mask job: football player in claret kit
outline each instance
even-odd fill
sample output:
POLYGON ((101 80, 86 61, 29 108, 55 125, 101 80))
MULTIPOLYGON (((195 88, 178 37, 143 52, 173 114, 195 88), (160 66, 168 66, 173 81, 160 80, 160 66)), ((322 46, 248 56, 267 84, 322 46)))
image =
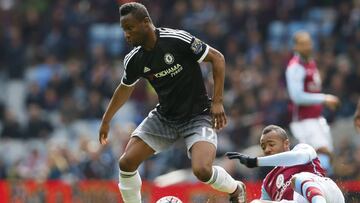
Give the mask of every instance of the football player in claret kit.
POLYGON ((270 203, 274 202, 291 203, 344 203, 344 197, 341 191, 335 183, 331 179, 324 176, 324 170, 321 166, 315 150, 310 145, 304 144, 298 144, 290 151, 290 143, 286 131, 280 127, 275 125, 269 125, 263 129, 262 135, 260 141, 260 145, 265 156, 263 157, 252 157, 236 152, 229 152, 225 155, 231 159, 237 159, 243 164, 250 168, 265 166, 276 166, 273 170, 269 172, 263 181, 260 200, 255 200, 251 203, 270 203))
POLYGON ((335 109, 339 104, 339 98, 333 95, 321 93, 322 86, 321 81, 320 74, 315 61, 312 55, 313 48, 311 36, 308 32, 302 31, 298 31, 294 36, 294 55, 291 59, 286 69, 286 78, 287 88, 291 101, 292 122, 290 124, 290 129, 292 133, 301 143, 305 143, 310 145, 316 150, 322 165, 330 174, 332 170, 331 163, 331 156, 333 149, 333 144, 329 126, 325 118, 322 115, 323 104, 331 109, 335 109))
POLYGON ((144 5, 134 2, 123 4, 120 8, 120 22, 125 34, 126 41, 135 47, 124 59, 125 72, 121 82, 115 91, 102 120, 99 133, 99 142, 106 145, 110 121, 119 108, 124 104, 131 94, 139 78, 146 78, 153 87, 158 95, 159 103, 133 132, 124 152, 119 161, 120 172, 119 177, 119 188, 125 203, 141 203, 141 179, 137 169, 140 164, 155 153, 161 152, 180 139, 184 139, 192 165, 192 169, 196 177, 201 181, 217 190, 228 193, 230 197, 230 202, 235 203, 246 202, 245 186, 242 182, 234 180, 221 166, 212 166, 216 155, 217 135, 215 130, 223 128, 227 123, 222 101, 225 70, 225 60, 221 53, 185 31, 166 28, 156 28, 153 24, 148 12, 144 5), (203 61, 210 62, 213 70, 214 88, 213 97, 211 101, 207 95, 199 64, 203 61))

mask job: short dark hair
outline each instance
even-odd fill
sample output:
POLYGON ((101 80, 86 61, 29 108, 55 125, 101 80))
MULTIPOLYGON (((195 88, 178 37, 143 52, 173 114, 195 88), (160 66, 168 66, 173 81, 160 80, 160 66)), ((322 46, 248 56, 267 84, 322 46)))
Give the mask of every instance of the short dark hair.
POLYGON ((274 131, 285 140, 289 138, 285 130, 279 126, 275 125, 269 125, 265 127, 262 132, 262 135, 264 135, 272 131, 274 131))
POLYGON ((129 2, 131 3, 126 3, 120 6, 119 10, 120 16, 124 16, 129 14, 131 13, 136 19, 141 20, 142 20, 147 17, 151 20, 150 16, 146 8, 143 4, 136 2, 129 2))

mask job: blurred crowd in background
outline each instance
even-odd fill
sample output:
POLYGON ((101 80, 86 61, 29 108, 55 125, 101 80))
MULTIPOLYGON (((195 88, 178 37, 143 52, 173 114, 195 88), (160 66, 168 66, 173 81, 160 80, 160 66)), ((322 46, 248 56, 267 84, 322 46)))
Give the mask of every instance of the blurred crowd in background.
MULTIPOLYGON (((119 21, 118 5, 128 1, 95 0, 0 0, 0 179, 62 179, 68 181, 87 179, 118 179, 118 158, 126 145, 130 133, 157 103, 157 96, 145 80, 139 82, 131 98, 112 121, 110 143, 106 146, 99 146, 97 137, 99 122, 113 92, 119 83, 123 72, 122 59, 131 48, 124 41, 119 21)), ((291 55, 292 35, 300 29, 309 31, 313 37, 315 48, 314 55, 321 73, 324 92, 336 95, 341 99, 341 105, 335 112, 325 108, 324 114, 331 125, 335 143, 334 176, 338 179, 360 179, 360 141, 352 126, 352 118, 360 92, 360 0, 347 1, 333 0, 312 1, 308 0, 193 0, 178 0, 174 1, 160 0, 144 1, 156 26, 184 29, 222 52, 227 60, 224 101, 229 123, 225 129, 219 132, 218 158, 234 176, 257 181, 262 175, 231 164, 222 158, 225 151, 245 151, 251 154, 260 154, 258 143, 262 127, 268 124, 276 124, 287 128, 289 123, 288 98, 285 83, 284 71, 291 55)), ((149 180, 170 171, 190 167, 184 146, 179 142, 166 153, 155 156, 141 166, 142 177, 149 180)), ((212 80, 211 67, 207 64, 202 64, 204 79, 211 95, 212 80)))

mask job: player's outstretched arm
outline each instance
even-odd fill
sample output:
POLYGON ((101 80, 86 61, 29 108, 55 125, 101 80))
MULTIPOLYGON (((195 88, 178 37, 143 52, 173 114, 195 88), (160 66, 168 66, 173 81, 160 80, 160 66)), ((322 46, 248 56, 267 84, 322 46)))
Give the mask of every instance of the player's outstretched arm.
POLYGON ((223 104, 223 91, 224 87, 225 69, 225 59, 223 55, 217 50, 211 47, 209 47, 209 51, 206 57, 205 57, 204 61, 212 63, 213 72, 214 88, 213 99, 212 104, 211 111, 213 118, 213 124, 215 129, 221 129, 226 126, 227 122, 227 120, 224 109, 223 104))
POLYGON ((357 108, 354 115, 354 124, 355 128, 359 134, 360 132, 360 98, 358 101, 357 108))
POLYGON ((317 156, 315 150, 311 147, 307 145, 303 144, 299 144, 299 145, 292 150, 293 151, 288 151, 276 154, 263 157, 252 157, 236 152, 227 152, 225 155, 230 159, 239 159, 240 163, 245 165, 250 168, 261 166, 292 166, 304 164, 308 163, 313 160, 317 156))
POLYGON ((121 84, 116 88, 116 89, 111 99, 103 116, 99 132, 99 140, 101 144, 107 144, 107 140, 109 129, 109 124, 111 120, 114 115, 118 110, 127 100, 130 96, 133 90, 134 90, 134 86, 128 86, 121 84))

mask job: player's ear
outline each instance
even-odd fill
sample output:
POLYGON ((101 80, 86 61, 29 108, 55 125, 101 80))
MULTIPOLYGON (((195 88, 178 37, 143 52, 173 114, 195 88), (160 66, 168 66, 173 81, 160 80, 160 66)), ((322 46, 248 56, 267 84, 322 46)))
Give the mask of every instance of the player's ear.
POLYGON ((145 24, 151 24, 152 22, 150 18, 149 17, 145 17, 143 21, 145 24))
POLYGON ((285 139, 283 145, 284 143, 284 148, 287 149, 291 148, 290 147, 290 143, 289 139, 285 139))

